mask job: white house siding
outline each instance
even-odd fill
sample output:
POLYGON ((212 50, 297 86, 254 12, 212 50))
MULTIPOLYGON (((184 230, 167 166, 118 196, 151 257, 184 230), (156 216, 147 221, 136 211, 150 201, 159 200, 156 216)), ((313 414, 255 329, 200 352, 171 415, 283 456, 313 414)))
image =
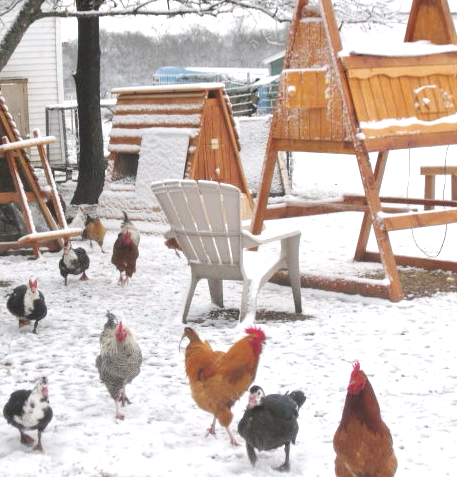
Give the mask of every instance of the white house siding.
MULTIPOLYGON (((26 78, 28 91, 29 131, 21 131, 21 136, 25 138, 32 134, 33 130, 38 128, 42 135, 46 134, 46 105, 62 102, 64 97, 63 90, 61 35, 60 18, 44 18, 33 23, 26 32, 17 48, 5 67, 0 73, 0 79, 26 78)), ((32 151, 32 161, 40 161, 37 152, 32 151)), ((63 158, 58 157, 51 160, 61 162, 63 158)), ((5 32, 0 31, 0 36, 5 32)))

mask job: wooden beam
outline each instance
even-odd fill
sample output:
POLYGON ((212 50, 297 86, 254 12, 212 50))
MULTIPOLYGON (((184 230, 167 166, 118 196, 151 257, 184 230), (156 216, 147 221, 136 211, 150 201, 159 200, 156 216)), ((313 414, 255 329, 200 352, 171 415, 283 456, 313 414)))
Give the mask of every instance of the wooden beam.
POLYGON ((45 242, 56 239, 60 239, 64 238, 69 239, 69 237, 81 235, 83 230, 82 228, 65 228, 58 230, 52 230, 44 232, 36 232, 25 235, 19 238, 17 242, 19 245, 32 244, 45 241, 45 242))
MULTIPOLYGON (((422 257, 418 257, 399 255, 395 255, 395 257, 397 264, 402 266, 420 268, 426 270, 440 270, 453 272, 457 272, 457 262, 448 261, 422 257)), ((380 263, 380 258, 379 253, 367 251, 361 261, 368 262, 380 263)))
POLYGON ((0 146, 0 153, 7 151, 21 150, 40 145, 45 145, 50 144, 56 141, 56 138, 53 136, 42 136, 37 138, 22 140, 11 142, 5 143, 0 146))
POLYGON ((446 224, 449 223, 457 222, 457 208, 452 209, 438 210, 387 216, 380 216, 381 221, 385 230, 388 231, 400 230, 446 224))
MULTIPOLYGON (((409 204, 407 205, 422 205, 427 206, 431 205, 447 207, 457 207, 457 200, 428 199, 405 197, 396 197, 380 196, 381 203, 409 204)), ((356 204, 366 204, 366 197, 359 195, 355 195, 347 194, 343 196, 345 202, 348 202, 356 204)))
MULTIPOLYGON (((389 292, 389 287, 382 283, 381 280, 355 280, 340 278, 334 278, 302 274, 300 275, 301 287, 306 288, 316 289, 354 295, 359 295, 369 297, 374 297, 386 299, 390 299, 389 292)), ((287 272, 279 271, 270 279, 270 282, 281 285, 288 286, 290 282, 287 272)), ((394 301, 400 301, 398 299, 394 301)))

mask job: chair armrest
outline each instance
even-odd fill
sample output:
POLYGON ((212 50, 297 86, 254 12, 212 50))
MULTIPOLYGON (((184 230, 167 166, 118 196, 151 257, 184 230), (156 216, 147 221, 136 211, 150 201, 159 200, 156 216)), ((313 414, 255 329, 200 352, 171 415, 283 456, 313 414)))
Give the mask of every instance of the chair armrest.
POLYGON ((297 236, 297 238, 301 236, 301 230, 290 230, 285 232, 279 233, 272 231, 266 231, 259 235, 255 235, 245 230, 241 231, 243 242, 243 247, 248 248, 256 247, 270 242, 281 240, 297 236))

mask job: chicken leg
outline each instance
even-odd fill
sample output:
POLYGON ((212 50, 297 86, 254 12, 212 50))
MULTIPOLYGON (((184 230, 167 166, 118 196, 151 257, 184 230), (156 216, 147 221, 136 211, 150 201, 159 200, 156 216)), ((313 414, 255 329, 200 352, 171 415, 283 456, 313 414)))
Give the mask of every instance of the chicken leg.
POLYGON ((33 449, 34 451, 43 452, 43 450, 41 442, 41 437, 42 431, 40 430, 38 430, 38 441, 34 448, 33 449))
POLYGON ((21 437, 21 441, 20 441, 22 444, 29 445, 33 444, 34 440, 33 438, 21 430, 20 433, 21 437))
POLYGON ((289 455, 290 453, 290 442, 287 442, 285 445, 284 449, 285 453, 285 460, 283 464, 276 469, 276 470, 284 472, 288 472, 290 469, 289 455))

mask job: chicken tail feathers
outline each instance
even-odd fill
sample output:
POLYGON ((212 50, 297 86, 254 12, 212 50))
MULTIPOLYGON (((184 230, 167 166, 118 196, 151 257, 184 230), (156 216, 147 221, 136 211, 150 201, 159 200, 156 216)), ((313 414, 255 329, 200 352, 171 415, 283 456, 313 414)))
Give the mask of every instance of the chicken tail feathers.
POLYGON ((107 321, 105 325, 106 327, 113 328, 117 325, 117 319, 114 314, 113 314, 109 311, 108 310, 106 314, 107 320, 107 321))
POLYGON ((289 393, 288 392, 289 397, 297 404, 298 410, 299 410, 306 400, 306 397, 302 391, 298 390, 295 390, 289 393))
POLYGON ((196 342, 201 341, 199 336, 195 330, 189 327, 185 327, 184 330, 184 332, 182 338, 186 337, 188 338, 190 342, 196 342))
POLYGON ((126 211, 122 211, 124 217, 123 224, 124 225, 128 223, 132 223, 131 222, 126 211))

